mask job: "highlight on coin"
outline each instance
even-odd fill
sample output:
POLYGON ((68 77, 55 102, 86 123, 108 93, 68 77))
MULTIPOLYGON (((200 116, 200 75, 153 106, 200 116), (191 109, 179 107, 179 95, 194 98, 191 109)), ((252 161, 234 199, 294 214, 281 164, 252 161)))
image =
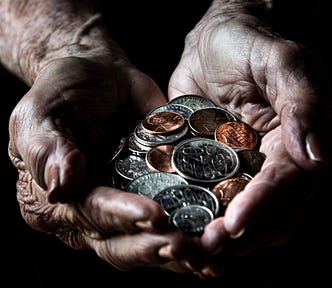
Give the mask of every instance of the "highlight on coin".
POLYGON ((215 218, 222 216, 230 202, 239 194, 260 170, 265 160, 265 155, 259 151, 259 134, 249 125, 241 121, 231 112, 224 107, 220 107, 207 97, 188 94, 174 98, 166 104, 153 109, 138 122, 129 135, 123 135, 119 145, 105 166, 98 170, 97 177, 103 184, 118 188, 126 192, 133 193, 152 199, 160 204, 169 218, 170 224, 193 236, 200 236, 204 231, 204 227, 215 218))

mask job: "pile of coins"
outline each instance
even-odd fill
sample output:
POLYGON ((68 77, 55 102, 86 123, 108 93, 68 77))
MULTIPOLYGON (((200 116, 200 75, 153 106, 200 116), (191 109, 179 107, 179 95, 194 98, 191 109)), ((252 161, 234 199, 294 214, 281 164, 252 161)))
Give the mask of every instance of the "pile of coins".
POLYGON ((230 201, 244 189, 246 185, 260 169, 266 155, 258 151, 260 140, 257 133, 251 126, 237 119, 237 117, 226 109, 218 106, 207 98, 196 95, 182 95, 159 107, 152 110, 136 126, 131 134, 121 139, 120 143, 110 162, 110 168, 107 172, 107 184, 117 188, 153 199, 161 205, 168 216, 171 224, 193 236, 202 234, 205 226, 215 218, 223 214, 230 201))

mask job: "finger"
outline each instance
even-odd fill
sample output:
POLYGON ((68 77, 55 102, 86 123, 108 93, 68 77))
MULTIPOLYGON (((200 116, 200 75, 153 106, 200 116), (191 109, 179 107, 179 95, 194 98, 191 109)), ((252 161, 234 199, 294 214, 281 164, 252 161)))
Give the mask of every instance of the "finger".
POLYGON ((104 186, 100 186, 93 189, 86 198, 83 203, 79 205, 82 214, 92 225, 91 231, 99 231, 102 236, 109 235, 115 232, 129 233, 133 233, 140 231, 154 232, 169 229, 168 219, 161 206, 156 202, 146 197, 141 196, 134 193, 123 192, 121 190, 104 186))
POLYGON ((143 233, 131 234, 121 234, 115 235, 105 240, 89 239, 91 246, 101 258, 121 270, 131 270, 136 268, 145 266, 152 267, 161 267, 181 272, 188 272, 190 271, 185 265, 181 264, 186 255, 192 253, 192 248, 190 244, 190 240, 185 234, 178 231, 173 231, 162 234, 143 233))
MULTIPOLYGON (((240 236, 254 223, 262 223, 271 210, 275 213, 279 214, 290 205, 294 205, 298 202, 300 203, 306 199, 308 191, 311 191, 314 179, 309 174, 302 170, 291 160, 283 147, 280 140, 271 139, 270 146, 272 150, 266 153, 267 157, 260 172, 248 183, 243 192, 239 193, 229 204, 225 212, 224 224, 226 229, 234 239, 240 236)), ((262 143, 264 149, 267 145, 262 143)))
POLYGON ((291 42, 283 42, 276 44, 281 46, 274 55, 270 58, 272 71, 266 72, 276 78, 272 80, 268 74, 267 79, 268 96, 273 104, 281 120, 283 136, 287 151, 297 164, 307 170, 320 171, 325 168, 328 161, 328 150, 325 144, 327 139, 331 121, 327 119, 331 107, 328 101, 326 85, 325 81, 326 78, 319 66, 318 60, 305 49, 291 42), (279 68, 275 69, 275 63, 278 63, 279 68))
POLYGON ((228 248, 226 248, 230 239, 229 234, 224 225, 224 219, 223 217, 219 217, 217 218, 211 222, 205 227, 203 235, 201 237, 201 244, 204 250, 205 249, 210 255, 216 254, 223 250, 228 248))

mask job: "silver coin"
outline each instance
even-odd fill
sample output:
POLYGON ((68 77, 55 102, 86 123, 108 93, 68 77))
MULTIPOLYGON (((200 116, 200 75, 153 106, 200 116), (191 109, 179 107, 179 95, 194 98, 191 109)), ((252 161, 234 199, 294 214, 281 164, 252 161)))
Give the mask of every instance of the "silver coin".
POLYGON ((197 137, 184 140, 182 141, 175 146, 172 157, 172 166, 178 174, 186 179, 199 183, 215 183, 230 177, 236 174, 240 165, 239 158, 236 152, 230 147, 220 142, 206 138, 197 137))
POLYGON ((170 186, 178 185, 183 184, 189 184, 186 180, 179 175, 166 172, 154 172, 145 174, 138 177, 129 182, 125 188, 125 191, 136 193, 143 196, 153 199, 154 196, 164 189, 170 186))
POLYGON ((169 112, 174 112, 179 114, 184 117, 185 120, 187 120, 193 112, 193 111, 190 107, 180 104, 169 104, 170 103, 157 107, 149 112, 147 115, 148 116, 155 113, 160 112, 168 111, 169 112))
POLYGON ((184 231, 192 236, 199 236, 203 234, 206 225, 211 222, 214 218, 212 211, 206 207, 198 205, 190 205, 188 206, 184 206, 179 208, 172 212, 169 218, 169 222, 179 229, 184 231))
POLYGON ((144 157, 137 156, 132 154, 131 154, 127 156, 124 156, 124 158, 116 158, 115 163, 115 169, 118 174, 122 177, 128 180, 132 180, 142 175, 152 172, 150 168, 147 165, 144 157))
POLYGON ((190 205, 200 205, 206 207, 212 211, 215 216, 219 213, 219 202, 216 196, 212 192, 207 189, 197 185, 189 184, 187 185, 178 185, 170 186, 164 189, 154 196, 153 199, 161 205, 164 209, 167 215, 170 215, 178 208, 190 205))
POLYGON ((145 157, 145 156, 151 148, 151 147, 143 145, 137 142, 133 133, 131 133, 128 137, 128 141, 127 139, 128 145, 128 150, 132 153, 136 155, 145 157))
POLYGON ((186 94, 172 99, 172 100, 169 101, 169 104, 179 104, 184 105, 190 108, 194 111, 198 110, 199 109, 210 107, 217 107, 217 105, 211 100, 205 97, 204 97, 197 95, 190 94, 186 94))
POLYGON ((134 134, 135 140, 142 145, 150 147, 152 147, 163 144, 171 144, 177 141, 178 141, 186 135, 188 131, 188 126, 186 123, 182 129, 174 133, 167 135, 160 135, 156 134, 156 135, 146 133, 143 128, 141 122, 135 127, 134 134))

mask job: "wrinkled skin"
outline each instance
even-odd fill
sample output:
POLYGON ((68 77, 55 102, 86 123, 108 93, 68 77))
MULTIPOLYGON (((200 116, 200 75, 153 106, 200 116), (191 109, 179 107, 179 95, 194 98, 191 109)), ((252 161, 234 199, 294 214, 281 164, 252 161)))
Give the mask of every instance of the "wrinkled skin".
POLYGON ((216 259, 211 261, 211 273, 218 273, 217 263, 224 257, 223 252, 228 249, 239 255, 245 255, 259 248, 283 243, 288 240, 295 231, 307 204, 307 199, 313 194, 320 177, 326 173, 328 154, 321 145, 328 136, 323 134, 331 130, 331 121, 326 118, 328 105, 325 88, 320 80, 324 79, 314 58, 302 47, 293 42, 283 40, 259 27, 264 27, 258 20, 250 16, 240 16, 226 22, 205 21, 196 26, 187 37, 182 59, 173 74, 169 84, 169 95, 171 99, 182 94, 192 94, 205 95, 221 106, 226 107, 244 121, 260 132, 262 139, 260 149, 267 157, 261 170, 246 187, 243 192, 238 194, 228 206, 224 216, 216 219, 207 226, 201 240, 202 246, 216 259), (305 141, 309 141, 316 158, 310 159, 305 141), (314 131, 318 140, 314 142, 312 135, 314 131))
POLYGON ((96 167, 108 157, 103 142, 110 135, 115 137, 108 141, 119 143, 114 132, 122 119, 121 129, 126 132, 125 121, 129 114, 116 115, 118 111, 123 112, 126 106, 133 106, 137 108, 136 120, 153 108, 166 102, 165 98, 154 81, 147 76, 124 63, 116 65, 103 65, 89 60, 71 57, 57 60, 47 65, 39 75, 30 90, 17 105, 12 114, 10 121, 10 141, 9 150, 11 159, 19 170, 19 179, 17 185, 19 203, 23 217, 33 228, 56 235, 73 248, 91 248, 104 260, 123 270, 130 270, 140 266, 154 266, 179 272, 188 272, 187 264, 183 260, 190 256, 192 239, 181 232, 170 229, 162 208, 153 200, 113 188, 102 186, 97 182, 92 167, 96 167))
POLYGON ((9 152, 13 162, 19 170, 18 197, 23 217, 29 224, 39 230, 55 234, 73 248, 91 248, 104 260, 123 270, 130 270, 140 266, 154 266, 178 272, 192 272, 204 276, 221 274, 230 250, 236 254, 245 254, 264 246, 282 243, 290 237, 298 222, 307 196, 312 193, 310 184, 315 183, 322 162, 309 160, 304 139, 311 138, 310 133, 325 114, 321 112, 327 107, 324 96, 319 89, 311 84, 312 80, 301 60, 308 59, 303 49, 293 43, 279 40, 263 30, 259 32, 253 19, 236 19, 223 23, 200 24, 188 35, 183 56, 169 83, 169 99, 185 94, 204 95, 233 112, 263 135, 261 150, 267 157, 261 171, 230 204, 224 217, 220 217, 211 222, 200 239, 190 237, 168 227, 166 216, 159 205, 150 199, 98 184, 92 171, 104 160, 108 143, 119 141, 117 137, 109 139, 113 127, 116 131, 122 116, 127 116, 128 107, 135 107, 137 120, 153 108, 167 102, 154 81, 125 62, 102 64, 79 58, 63 58, 50 63, 40 72, 31 89, 17 105, 10 120, 10 139, 9 152))

